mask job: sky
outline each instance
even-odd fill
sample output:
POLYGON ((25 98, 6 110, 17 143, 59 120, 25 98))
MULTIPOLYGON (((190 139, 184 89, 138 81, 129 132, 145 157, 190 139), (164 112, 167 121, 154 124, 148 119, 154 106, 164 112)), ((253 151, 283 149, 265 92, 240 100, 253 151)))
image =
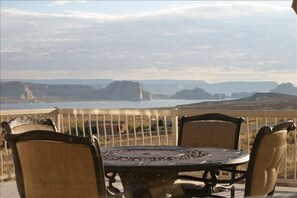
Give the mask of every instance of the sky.
POLYGON ((1 79, 105 79, 128 80, 165 79, 196 80, 203 80, 209 83, 232 81, 275 81, 279 83, 290 82, 297 86, 297 16, 291 8, 292 1, 119 1, 27 1, 1 0, 1 79))

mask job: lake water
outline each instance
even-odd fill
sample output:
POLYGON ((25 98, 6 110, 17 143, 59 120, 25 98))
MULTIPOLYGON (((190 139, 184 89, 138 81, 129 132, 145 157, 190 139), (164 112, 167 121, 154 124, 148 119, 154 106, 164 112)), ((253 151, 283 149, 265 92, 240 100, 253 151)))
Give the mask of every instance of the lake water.
POLYGON ((197 103, 205 101, 206 100, 152 100, 150 101, 95 101, 73 102, 64 102, 42 103, 24 103, 4 104, 0 104, 0 109, 3 110, 27 109, 42 109, 59 107, 60 108, 87 108, 94 109, 92 108, 106 109, 110 109, 133 108, 147 108, 170 107, 174 107, 178 105, 197 103))

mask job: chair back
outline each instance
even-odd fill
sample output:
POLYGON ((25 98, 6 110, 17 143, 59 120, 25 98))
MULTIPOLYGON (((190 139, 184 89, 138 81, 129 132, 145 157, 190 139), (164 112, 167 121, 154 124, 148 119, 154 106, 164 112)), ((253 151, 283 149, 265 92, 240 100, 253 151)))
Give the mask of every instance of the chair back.
POLYGON ((262 127, 257 134, 250 154, 250 160, 248 165, 247 172, 245 192, 245 196, 252 197, 260 197, 269 195, 273 194, 278 174, 279 168, 281 164, 282 158, 286 152, 287 148, 287 132, 296 129, 296 125, 291 121, 286 121, 288 122, 283 122, 271 128, 267 126, 262 127))
POLYGON ((213 113, 208 113, 210 114, 205 114, 188 117, 182 117, 180 126, 179 130, 178 145, 183 146, 188 146, 211 147, 215 147, 233 149, 238 149, 239 143, 239 136, 241 123, 243 122, 243 118, 237 118, 228 116, 223 114, 213 113))
POLYGON ((7 132, 5 133, 10 133, 17 134, 33 130, 38 130, 51 131, 56 132, 57 130, 55 123, 50 119, 42 119, 31 117, 21 116, 17 116, 19 117, 16 117, 7 122, 8 121, 4 121, 1 123, 1 127, 7 132))
POLYGON ((81 137, 46 131, 35 131, 37 130, 18 134, 6 134, 5 138, 11 146, 15 164, 17 183, 20 197, 28 197, 32 198, 47 197, 65 198, 86 197, 91 198, 106 197, 106 193, 103 163, 98 142, 95 136, 85 137, 81 137))

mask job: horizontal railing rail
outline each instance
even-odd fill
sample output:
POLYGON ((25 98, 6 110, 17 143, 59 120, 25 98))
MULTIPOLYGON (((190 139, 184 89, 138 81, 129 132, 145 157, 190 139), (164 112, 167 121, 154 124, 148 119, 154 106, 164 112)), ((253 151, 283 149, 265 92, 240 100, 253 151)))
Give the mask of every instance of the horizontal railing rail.
MULTIPOLYGON (((297 118, 297 111, 293 111, 273 110, 269 111, 265 110, 261 111, 233 110, 203 110, 192 108, 164 108, 142 109, 72 109, 54 108, 56 109, 18 110, 10 110, 0 111, 0 122, 9 120, 13 117, 23 115, 46 118, 50 118, 55 121, 59 132, 75 135, 86 136, 91 134, 97 136, 100 146, 106 147, 113 146, 159 145, 175 145, 177 141, 178 121, 180 117, 185 115, 189 116, 194 115, 213 112, 221 113, 237 117, 243 117, 246 121, 242 124, 241 133, 241 149, 250 152, 256 132, 263 126, 272 125, 284 120, 293 120, 296 124, 297 118)), ((278 182, 297 185, 297 151, 296 130, 289 134, 288 143, 288 149, 279 174, 278 182)), ((13 166, 9 151, 5 142, 2 146, 0 158, 0 178, 5 179, 14 177, 13 166)))

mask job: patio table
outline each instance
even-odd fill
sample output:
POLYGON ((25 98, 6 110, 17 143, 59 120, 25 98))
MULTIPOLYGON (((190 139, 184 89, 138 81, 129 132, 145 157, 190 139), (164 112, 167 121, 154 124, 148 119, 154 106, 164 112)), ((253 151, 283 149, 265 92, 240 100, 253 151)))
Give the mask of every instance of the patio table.
POLYGON ((243 151, 215 148, 197 148, 191 147, 169 146, 129 146, 127 147, 121 147, 101 148, 106 176, 109 178, 109 187, 114 188, 112 184, 115 180, 116 173, 118 174, 125 190, 136 188, 142 189, 139 192, 135 191, 134 197, 139 197, 137 193, 146 193, 153 197, 159 198, 169 196, 173 184, 176 179, 179 172, 195 171, 230 167, 236 165, 240 165, 248 162, 250 155, 243 151))

